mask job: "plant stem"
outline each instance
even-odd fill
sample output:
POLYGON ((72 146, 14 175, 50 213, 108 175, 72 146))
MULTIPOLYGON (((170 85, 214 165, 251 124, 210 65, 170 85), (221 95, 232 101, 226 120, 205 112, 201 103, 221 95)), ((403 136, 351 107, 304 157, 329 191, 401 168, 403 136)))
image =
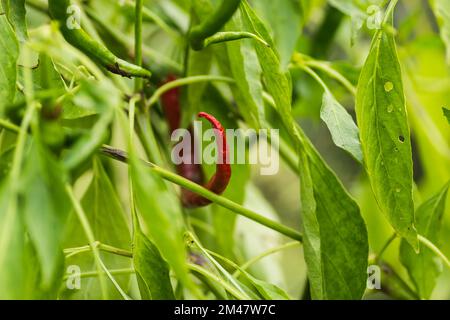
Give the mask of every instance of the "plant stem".
POLYGON ((169 82, 163 85, 157 89, 149 100, 146 105, 146 112, 155 104, 156 104, 160 97, 165 93, 177 87, 189 85, 201 82, 210 82, 215 81, 232 83, 236 82, 232 78, 220 76, 205 75, 203 76, 195 76, 178 79, 174 81, 169 82))
POLYGON ((319 70, 322 71, 332 78, 338 81, 344 87, 354 96, 356 96, 356 92, 357 90, 353 84, 346 78, 341 74, 329 66, 327 63, 313 60, 307 60, 309 61, 305 61, 305 65, 319 70))
POLYGON ((73 192, 72 187, 68 184, 66 184, 66 191, 68 195, 71 200, 72 204, 85 233, 92 251, 96 265, 97 270, 100 275, 99 280, 103 299, 107 300, 108 294, 104 274, 102 270, 102 264, 98 248, 95 244, 95 239, 94 234, 91 227, 86 215, 80 203, 76 198, 73 192))
MULTIPOLYGON (((230 210, 237 214, 245 217, 291 238, 300 242, 302 242, 302 234, 297 231, 265 217, 230 200, 212 192, 202 186, 169 171, 155 165, 155 164, 142 160, 144 164, 157 174, 164 179, 183 187, 202 196, 207 199, 216 203, 221 206, 230 210)), ((127 153, 121 150, 118 150, 108 146, 103 146, 101 151, 104 155, 121 162, 127 163, 129 159, 127 153)))
POLYGON ((418 235, 418 240, 432 251, 439 257, 440 257, 446 266, 447 267, 450 269, 450 260, 441 252, 439 248, 438 248, 429 240, 423 236, 422 235, 418 235))

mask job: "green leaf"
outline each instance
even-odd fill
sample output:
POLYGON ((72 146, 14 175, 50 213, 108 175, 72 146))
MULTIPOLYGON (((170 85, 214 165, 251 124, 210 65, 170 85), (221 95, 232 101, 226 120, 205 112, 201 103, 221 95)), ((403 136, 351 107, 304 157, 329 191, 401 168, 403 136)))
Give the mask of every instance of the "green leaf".
POLYGON ((360 299, 364 293, 366 285, 366 274, 368 254, 368 238, 365 224, 360 214, 360 209, 344 188, 341 183, 310 143, 306 143, 304 154, 300 159, 302 212, 304 221, 305 253, 311 287, 312 297, 316 299, 360 299))
POLYGON ((2 232, 0 235, 0 267, 2 271, 0 274, 0 299, 4 300, 9 299, 24 299, 43 298, 39 293, 39 264, 36 264, 35 256, 31 244, 27 239, 24 226, 20 215, 11 208, 12 202, 15 196, 10 187, 12 184, 8 177, 0 185, 0 226, 2 226, 2 232))
POLYGON ((184 240, 184 223, 179 200, 168 188, 168 185, 159 177, 148 171, 139 160, 132 158, 130 170, 133 183, 136 201, 136 206, 141 217, 150 239, 157 247, 164 258, 174 270, 177 277, 187 288, 192 288, 192 284, 188 274, 188 269, 186 261, 186 250, 184 240))
POLYGON ((263 17, 269 24, 273 32, 273 36, 277 49, 280 54, 280 60, 282 68, 286 69, 291 60, 292 55, 296 47, 299 38, 302 32, 303 22, 303 15, 301 2, 297 0, 279 0, 275 1, 271 0, 260 0, 254 2, 255 10, 261 13, 263 17))
POLYGON ((16 32, 18 39, 22 42, 26 40, 27 36, 26 12, 25 5, 25 0, 2 0, 3 7, 10 22, 16 32))
POLYGON ((351 28, 351 39, 352 45, 357 37, 360 30, 366 22, 366 24, 369 29, 377 29, 381 24, 383 16, 382 6, 385 4, 386 0, 328 0, 329 4, 342 12, 350 17, 352 21, 351 28))
POLYGON ((114 118, 116 108, 121 104, 121 98, 119 93, 109 81, 98 82, 83 80, 82 87, 74 98, 74 103, 82 108, 99 113, 99 117, 97 121, 90 131, 82 136, 78 140, 64 156, 64 165, 67 170, 72 170, 76 168, 91 157, 96 151, 105 141, 108 135, 108 129, 114 118))
POLYGON ((414 225, 414 207, 412 195, 413 183, 413 172, 410 133, 406 110, 406 106, 400 67, 393 35, 380 29, 374 36, 369 55, 362 70, 358 86, 356 102, 356 110, 366 169, 376 198, 381 209, 397 233, 406 239, 416 250, 418 247, 417 234, 414 225))
POLYGON ((31 240, 36 249, 37 256, 41 267, 42 285, 43 289, 48 289, 54 286, 55 281, 61 278, 64 259, 62 251, 62 241, 68 215, 71 209, 70 201, 66 195, 64 186, 66 175, 61 165, 45 148, 37 138, 31 147, 31 150, 25 160, 23 175, 20 187, 24 190, 20 193, 22 198, 20 206, 23 211, 24 220, 31 240))
POLYGON ((446 0, 431 0, 433 9, 436 16, 440 25, 441 31, 441 37, 447 48, 447 63, 450 64, 450 2, 446 0))
POLYGON ((16 63, 19 56, 19 45, 13 29, 8 21, 6 15, 0 15, 0 53, 1 51, 0 60, 0 116, 3 116, 6 106, 14 101, 16 89, 17 69, 16 63))
POLYGON ((290 300, 290 298, 288 294, 280 288, 275 285, 266 282, 255 278, 249 274, 248 273, 244 273, 244 275, 248 281, 252 284, 261 297, 265 300, 290 300))
MULTIPOLYGON (((400 258, 416 288, 418 293, 422 299, 429 299, 436 284, 436 280, 442 271, 442 263, 440 259, 436 257, 435 253, 422 244, 420 246, 420 253, 416 254, 407 243, 404 239, 400 247, 400 258)), ((418 208, 416 213, 417 229, 418 233, 428 239, 433 243, 438 244, 440 239, 440 232, 443 218, 445 211, 445 205, 450 184, 447 184, 440 192, 425 202, 418 208)))
POLYGON ((449 123, 450 125, 450 110, 445 108, 443 108, 443 111, 444 115, 449 123))
MULTIPOLYGON (((131 244, 130 229, 122 206, 114 188, 101 162, 98 158, 94 158, 93 165, 93 178, 81 202, 95 237, 100 243, 127 250, 131 250, 131 244)), ((83 299, 102 299, 99 281, 97 276, 92 278, 82 278, 80 291, 67 290, 62 293, 62 298, 83 299)), ((87 245, 89 242, 85 234, 76 214, 72 213, 67 224, 67 230, 65 239, 65 248, 71 248, 78 247, 87 245)), ((88 272, 96 270, 95 260, 91 252, 87 252, 69 258, 66 262, 67 265, 75 265, 79 266, 82 272, 88 272)), ((108 253, 101 252, 100 254, 103 262, 108 269, 122 269, 131 267, 131 259, 108 253)), ((127 290, 130 278, 129 275, 114 276, 122 289, 127 290)), ((122 298, 112 284, 108 280, 107 285, 109 298, 116 299, 122 298)))
POLYGON ((142 299, 149 300, 173 300, 175 299, 169 276, 169 267, 157 248, 142 232, 137 231, 134 236, 133 259, 142 299))
POLYGON ((361 146, 359 138, 359 130, 353 119, 347 111, 329 92, 324 92, 323 101, 321 112, 321 119, 326 123, 336 147, 337 146, 351 154, 355 159, 362 163, 363 162, 363 158, 361 146))
MULTIPOLYGON (((199 110, 199 106, 208 83, 204 82, 202 83, 193 84, 188 86, 186 96, 187 104, 187 108, 183 108, 184 111, 182 115, 182 127, 188 127, 188 125, 201 110, 199 110)), ((213 48, 205 48, 204 50, 198 51, 190 50, 187 71, 187 76, 196 76, 209 74, 212 66, 213 58, 213 48)), ((196 20, 201 20, 214 10, 209 0, 197 0, 192 1, 192 5, 196 20)))
MULTIPOLYGON (((268 90, 273 97, 275 106, 297 147, 300 152, 301 198, 304 224, 303 226, 305 239, 304 246, 313 299, 360 299, 364 292, 366 284, 366 273, 368 253, 368 242, 366 228, 358 207, 356 203, 349 195, 333 172, 325 163, 306 136, 297 125, 291 114, 291 87, 290 76, 282 71, 277 54, 270 48, 264 48, 257 45, 256 49, 268 90)), ((247 5, 243 5, 243 14, 251 31, 260 35, 270 43, 266 29, 263 24, 247 5)))

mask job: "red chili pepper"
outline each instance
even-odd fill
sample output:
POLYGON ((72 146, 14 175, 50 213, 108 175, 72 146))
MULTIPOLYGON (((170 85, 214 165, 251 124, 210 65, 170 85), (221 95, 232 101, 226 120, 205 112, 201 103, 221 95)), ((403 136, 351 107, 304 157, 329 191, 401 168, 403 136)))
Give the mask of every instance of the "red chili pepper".
MULTIPOLYGON (((202 111, 198 116, 207 120, 211 123, 215 131, 216 139, 218 146, 218 158, 216 168, 216 172, 212 178, 204 186, 209 190, 220 195, 226 190, 231 178, 231 167, 229 163, 229 150, 224 129, 220 122, 214 117, 202 111)), ((162 104, 169 126, 171 133, 180 127, 181 120, 181 110, 179 98, 180 96, 180 90, 177 88, 169 91, 162 96, 162 104)), ((203 185, 205 180, 204 173, 200 164, 194 164, 194 148, 191 148, 190 163, 183 163, 177 166, 177 170, 178 174, 195 183, 203 185)), ((211 204, 211 201, 189 190, 182 188, 181 200, 184 207, 189 208, 196 208, 205 206, 211 204)), ((191 145, 194 145, 195 136, 192 127, 188 128, 191 139, 191 145)), ((175 76, 169 76, 165 83, 176 80, 175 76)))

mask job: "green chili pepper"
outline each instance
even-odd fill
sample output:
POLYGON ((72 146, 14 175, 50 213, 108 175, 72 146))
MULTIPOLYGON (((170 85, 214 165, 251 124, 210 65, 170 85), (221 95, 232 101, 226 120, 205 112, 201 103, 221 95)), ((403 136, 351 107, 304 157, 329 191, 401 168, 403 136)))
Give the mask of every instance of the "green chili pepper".
POLYGON ((195 26, 191 31, 189 36, 191 45, 194 50, 200 50, 204 47, 204 43, 205 39, 206 39, 222 29, 222 28, 230 19, 238 8, 240 4, 241 0, 223 0, 220 6, 203 22, 199 25, 195 26))
POLYGON ((103 66, 111 72, 117 74, 127 77, 136 77, 151 78, 151 72, 143 68, 130 63, 115 56, 111 51, 101 44, 93 39, 83 30, 78 26, 71 27, 68 23, 73 17, 69 9, 71 4, 71 0, 49 0, 48 2, 50 15, 59 22, 61 32, 66 40, 68 42, 80 50, 92 59, 103 66))

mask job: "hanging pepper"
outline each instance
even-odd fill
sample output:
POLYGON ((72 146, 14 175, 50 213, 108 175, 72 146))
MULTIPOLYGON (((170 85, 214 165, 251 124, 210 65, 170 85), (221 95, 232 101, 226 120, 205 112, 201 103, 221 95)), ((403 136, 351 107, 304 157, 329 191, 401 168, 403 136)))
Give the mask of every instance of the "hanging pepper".
MULTIPOLYGON (((194 160, 195 156, 194 152, 194 148, 191 148, 191 152, 188 163, 182 163, 177 166, 177 171, 179 175, 191 181, 201 185, 213 192, 220 195, 226 190, 231 178, 231 167, 229 164, 229 150, 226 138, 225 130, 218 120, 205 112, 201 112, 198 116, 207 120, 211 123, 215 131, 216 139, 219 148, 216 168, 216 172, 212 178, 205 184, 205 176, 202 168, 200 164, 196 164, 194 160)), ((162 106, 169 125, 170 133, 179 128, 181 121, 180 90, 178 87, 169 91, 162 96, 162 106)), ((210 205, 211 201, 195 193, 183 188, 181 195, 181 200, 184 207, 189 208, 196 208, 210 205)), ((191 147, 194 144, 195 137, 193 128, 190 126, 187 132, 190 136, 191 147)), ((168 76, 166 83, 177 79, 173 76, 168 76)), ((184 154, 179 155, 184 159, 184 154)))
MULTIPOLYGON (((117 57, 108 49, 100 43, 91 38, 79 25, 70 26, 68 23, 77 17, 70 15, 71 0, 48 0, 48 6, 51 17, 59 22, 60 30, 66 41, 81 51, 89 57, 106 68, 111 72, 126 77, 133 77, 151 78, 151 72, 139 66, 130 63, 117 57)), ((78 23, 76 20, 74 24, 78 23)))

